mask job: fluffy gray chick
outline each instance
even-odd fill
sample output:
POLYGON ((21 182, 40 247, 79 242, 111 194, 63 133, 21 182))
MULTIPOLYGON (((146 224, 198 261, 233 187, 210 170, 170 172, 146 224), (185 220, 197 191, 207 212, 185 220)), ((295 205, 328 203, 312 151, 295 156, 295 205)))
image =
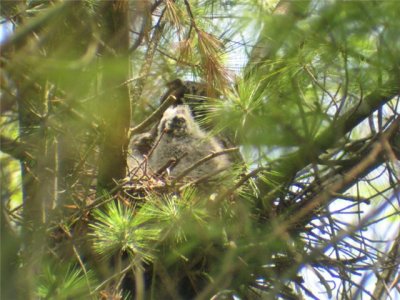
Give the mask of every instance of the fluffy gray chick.
MULTIPOLYGON (((157 171, 166 165, 172 159, 179 159, 178 164, 171 168, 170 175, 175 177, 178 176, 185 170, 196 162, 213 152, 217 152, 223 149, 216 139, 210 136, 201 129, 194 119, 187 105, 180 105, 168 108, 165 112, 158 126, 156 142, 159 141, 150 157, 149 164, 153 171, 157 171)), ((197 179, 206 175, 209 175, 219 170, 226 168, 230 164, 226 155, 220 155, 202 164, 190 172, 186 177, 193 179, 197 179)))

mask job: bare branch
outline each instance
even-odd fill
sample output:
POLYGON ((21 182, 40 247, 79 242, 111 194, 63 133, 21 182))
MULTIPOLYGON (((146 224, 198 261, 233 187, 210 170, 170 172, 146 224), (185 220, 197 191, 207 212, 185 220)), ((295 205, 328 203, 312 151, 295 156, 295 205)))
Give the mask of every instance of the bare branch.
POLYGON ((232 187, 225 192, 217 196, 217 197, 215 200, 216 203, 220 202, 222 200, 232 194, 239 188, 243 185, 250 179, 254 177, 259 173, 264 171, 268 171, 270 169, 265 167, 261 167, 256 169, 255 169, 250 172, 244 176, 232 187))
POLYGON ((237 147, 234 148, 231 148, 216 152, 214 152, 210 154, 199 160, 190 166, 186 169, 180 174, 176 177, 172 183, 172 185, 179 181, 193 170, 199 166, 212 159, 221 155, 239 151, 237 147))
POLYGON ((160 119, 163 114, 168 108, 170 105, 174 103, 177 99, 174 95, 170 95, 152 114, 141 123, 135 127, 131 129, 130 128, 130 132, 129 136, 131 137, 136 134, 144 132, 148 126, 149 126, 155 122, 159 119, 160 119))
POLYGON ((270 201, 276 197, 280 190, 275 186, 268 185, 264 182, 279 182, 283 185, 292 178, 297 172, 318 159, 318 156, 328 149, 335 146, 340 140, 344 136, 359 124, 373 112, 392 99, 399 93, 397 86, 396 81, 390 81, 383 85, 381 89, 374 92, 365 97, 361 103, 356 105, 344 114, 335 122, 320 134, 312 145, 307 145, 302 147, 296 152, 284 157, 273 166, 270 173, 265 175, 268 180, 264 181, 259 180, 258 183, 261 195, 269 194, 267 198, 270 201))
POLYGON ((382 263, 384 269, 381 274, 380 274, 373 293, 374 299, 383 299, 389 296, 390 289, 394 287, 396 283, 399 279, 398 266, 398 260, 400 252, 400 231, 394 242, 386 258, 382 263))
POLYGON ((25 161, 33 158, 31 154, 29 154, 28 149, 25 143, 19 142, 1 135, 0 138, 0 151, 10 155, 14 158, 20 160, 25 161))
POLYGON ((146 53, 144 62, 140 70, 138 79, 135 83, 132 93, 132 98, 136 100, 136 101, 140 98, 147 78, 153 61, 154 54, 162 35, 166 23, 162 21, 164 15, 165 9, 164 9, 156 25, 146 53))
POLYGON ((68 1, 60 2, 49 8, 43 13, 42 13, 37 16, 24 26, 19 27, 15 33, 5 40, 0 49, 0 53, 5 53, 7 50, 16 45, 22 45, 22 41, 30 34, 55 18, 60 16, 61 13, 68 13, 67 8, 71 9, 75 4, 68 1))
POLYGON ((290 219, 280 226, 279 230, 285 230, 298 223, 311 214, 330 199, 332 194, 339 192, 345 188, 351 186, 354 182, 358 180, 359 176, 372 165, 376 162, 377 158, 381 155, 384 150, 384 148, 382 140, 386 140, 399 129, 400 123, 400 117, 393 121, 393 122, 386 132, 382 135, 381 139, 374 143, 369 154, 349 171, 329 185, 321 192, 313 198, 302 203, 298 207, 295 214, 291 215, 290 219))

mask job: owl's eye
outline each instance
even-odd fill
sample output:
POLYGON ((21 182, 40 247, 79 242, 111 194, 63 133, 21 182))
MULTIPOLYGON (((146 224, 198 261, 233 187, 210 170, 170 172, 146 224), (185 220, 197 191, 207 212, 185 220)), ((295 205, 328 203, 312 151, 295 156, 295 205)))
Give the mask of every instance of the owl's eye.
POLYGON ((172 126, 175 127, 182 127, 186 124, 186 120, 182 117, 179 117, 177 116, 172 119, 172 126))

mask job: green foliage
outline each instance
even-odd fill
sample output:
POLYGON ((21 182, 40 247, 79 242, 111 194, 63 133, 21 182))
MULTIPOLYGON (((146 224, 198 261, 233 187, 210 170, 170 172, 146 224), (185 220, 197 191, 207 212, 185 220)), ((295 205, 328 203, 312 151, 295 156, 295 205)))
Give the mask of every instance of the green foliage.
POLYGON ((86 273, 79 267, 75 265, 67 265, 51 263, 44 264, 42 273, 38 278, 36 296, 42 299, 55 299, 59 300, 74 299, 90 299, 89 295, 93 286, 95 286, 96 282, 93 272, 89 271, 86 273))
POLYGON ((198 197, 192 188, 188 188, 180 195, 149 196, 145 204, 135 209, 120 202, 110 202, 105 208, 97 209, 93 212, 94 221, 89 225, 92 230, 91 235, 95 251, 105 257, 109 257, 114 254, 126 252, 133 258, 137 257, 148 262, 153 260, 161 248, 176 249, 182 248, 183 252, 189 253, 202 242, 209 241, 220 234, 220 229, 210 227, 211 218, 207 212, 204 200, 198 197))
POLYGON ((155 245, 159 238, 160 233, 160 229, 146 224, 149 221, 148 216, 141 217, 137 217, 133 208, 128 207, 121 203, 110 202, 105 208, 98 209, 93 212, 95 222, 89 225, 93 231, 91 234, 95 251, 105 257, 109 257, 114 254, 126 252, 133 258, 137 257, 146 261, 151 261, 154 257, 155 245))
MULTIPOLYGON (((396 280, 391 274, 396 274, 396 236, 376 236, 376 232, 388 232, 375 224, 394 225, 398 220, 399 98, 398 84, 400 71, 399 4, 395 1, 257 1, 172 0, 154 1, 5 1, 0 8, 1 20, 16 27, 13 33, 1 46, 1 193, 2 266, 2 285, 11 277, 5 300, 20 286, 22 299, 83 299, 100 297, 114 299, 128 293, 135 299, 218 299, 224 295, 241 299, 354 298, 367 295, 381 300, 396 280), (145 157, 129 148, 129 127, 135 127, 156 110, 165 94, 165 84, 177 78, 201 82, 208 96, 186 95, 184 99, 200 102, 203 126, 227 148, 239 148, 241 152, 217 181, 207 178, 194 182, 176 180, 168 173, 157 174, 148 165, 149 151, 145 157), (141 165, 137 172, 126 172, 127 153, 141 165), (365 286, 363 277, 375 279, 377 287, 365 286)), ((154 134, 157 123, 153 123, 132 138, 154 134)))
POLYGON ((152 220, 153 226, 156 226, 162 229, 161 237, 173 243, 171 246, 175 244, 181 244, 188 241, 188 235, 190 235, 193 241, 193 235, 207 229, 206 228, 206 221, 209 217, 203 201, 197 198, 194 189, 188 188, 180 196, 176 195, 165 195, 160 197, 152 196, 148 197, 146 202, 140 210, 137 217, 140 218, 152 220))

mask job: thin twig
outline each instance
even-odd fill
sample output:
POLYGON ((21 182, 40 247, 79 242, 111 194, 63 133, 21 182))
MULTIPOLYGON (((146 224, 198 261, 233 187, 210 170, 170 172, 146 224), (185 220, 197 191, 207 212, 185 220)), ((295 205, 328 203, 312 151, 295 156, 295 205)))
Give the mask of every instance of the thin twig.
POLYGON ((28 161, 33 159, 33 157, 29 152, 29 147, 25 144, 27 143, 20 142, 14 139, 11 139, 2 135, 0 135, 0 151, 6 153, 16 159, 23 161, 28 161))
POLYGON ((199 30, 195 21, 195 19, 190 6, 189 2, 186 0, 184 0, 184 1, 186 8, 187 11, 189 15, 191 23, 191 26, 193 26, 197 32, 199 30))
MULTIPOLYGON (((281 186, 287 183, 295 174, 308 165, 326 150, 337 145, 340 138, 349 132, 373 112, 393 98, 398 95, 398 84, 394 79, 390 79, 378 90, 371 93, 367 96, 359 103, 351 108, 337 119, 335 123, 330 126, 317 136, 313 144, 318 146, 314 148, 314 153, 310 152, 310 147, 309 143, 305 146, 294 152, 286 156, 277 162, 273 168, 269 176, 267 176, 268 180, 274 180, 277 174, 281 174, 280 178, 281 186)), ((264 197, 266 202, 273 201, 280 192, 279 186, 271 190, 271 186, 262 181, 260 179, 257 183, 261 196, 264 197)))
POLYGON ((307 65, 304 65, 303 68, 315 84, 324 92, 328 95, 333 103, 335 103, 335 99, 333 95, 320 83, 308 67, 307 65))
MULTIPOLYGON (((140 181, 147 173, 147 163, 154 151, 156 147, 157 147, 165 133, 165 131, 163 131, 160 136, 156 141, 152 148, 150 150, 148 154, 146 155, 144 155, 144 159, 141 164, 140 164, 138 168, 142 166, 145 162, 145 168, 142 177, 139 178, 140 181)), ((137 169, 133 176, 136 175, 136 174, 139 169, 137 169)))
POLYGON ((186 188, 190 186, 195 186, 203 182, 208 181, 213 177, 229 169, 231 167, 229 166, 224 168, 218 169, 215 171, 211 173, 205 175, 195 180, 191 181, 186 184, 185 184, 179 188, 179 191, 183 191, 186 188))
POLYGON ((131 265, 133 264, 129 264, 128 266, 119 272, 117 273, 112 274, 110 277, 106 279, 95 288, 90 294, 90 295, 94 295, 97 292, 106 284, 115 278, 123 275, 127 273, 131 268, 131 265))
POLYGON ((231 148, 216 152, 212 152, 212 153, 208 155, 194 163, 186 169, 173 180, 172 185, 173 185, 184 177, 188 174, 193 170, 199 166, 212 159, 221 155, 222 155, 238 151, 238 147, 233 147, 235 148, 231 148))
POLYGON ((133 177, 137 174, 137 173, 142 167, 144 164, 144 170, 143 175, 138 179, 141 180, 147 173, 147 163, 149 159, 160 142, 165 132, 162 132, 160 136, 152 147, 147 155, 144 155, 144 159, 140 163, 136 169, 136 171, 130 176, 133 177))
MULTIPOLYGON (((348 186, 357 179, 359 175, 375 162, 379 155, 384 151, 384 147, 382 141, 376 141, 369 154, 359 163, 341 177, 328 186, 320 193, 308 201, 296 210, 297 212, 291 216, 289 220, 278 229, 282 232, 299 222, 328 200, 331 198, 332 193, 336 193, 348 186)), ((391 125, 389 129, 382 135, 381 139, 383 140, 387 139, 399 128, 400 122, 400 118, 397 118, 391 125)))
POLYGON ((76 247, 73 242, 72 243, 73 238, 71 234, 64 225, 61 225, 60 227, 70 240, 71 242, 73 251, 77 259, 79 264, 83 271, 85 275, 86 283, 89 289, 90 293, 92 293, 92 287, 91 287, 86 268, 80 256, 76 247))
POLYGON ((153 61, 154 54, 162 35, 165 26, 165 22, 162 22, 163 17, 166 9, 164 9, 155 26, 155 28, 145 55, 144 63, 141 67, 139 74, 139 79, 135 83, 132 93, 132 98, 137 100, 140 98, 153 61))
POLYGON ((167 163, 156 172, 155 175, 162 175, 165 170, 170 169, 171 172, 175 166, 189 153, 185 152, 178 158, 174 158, 170 159, 167 163))
POLYGON ((169 106, 174 103, 177 99, 174 95, 170 95, 152 114, 141 123, 135 127, 131 129, 130 128, 129 138, 136 134, 141 133, 149 126, 156 121, 161 118, 162 114, 166 111, 169 106))
POLYGON ((234 192, 251 178, 255 176, 259 173, 263 171, 267 171, 271 168, 264 167, 260 167, 256 169, 255 169, 244 176, 232 187, 223 193, 218 195, 215 199, 215 203, 218 203, 223 199, 234 193, 234 192))

